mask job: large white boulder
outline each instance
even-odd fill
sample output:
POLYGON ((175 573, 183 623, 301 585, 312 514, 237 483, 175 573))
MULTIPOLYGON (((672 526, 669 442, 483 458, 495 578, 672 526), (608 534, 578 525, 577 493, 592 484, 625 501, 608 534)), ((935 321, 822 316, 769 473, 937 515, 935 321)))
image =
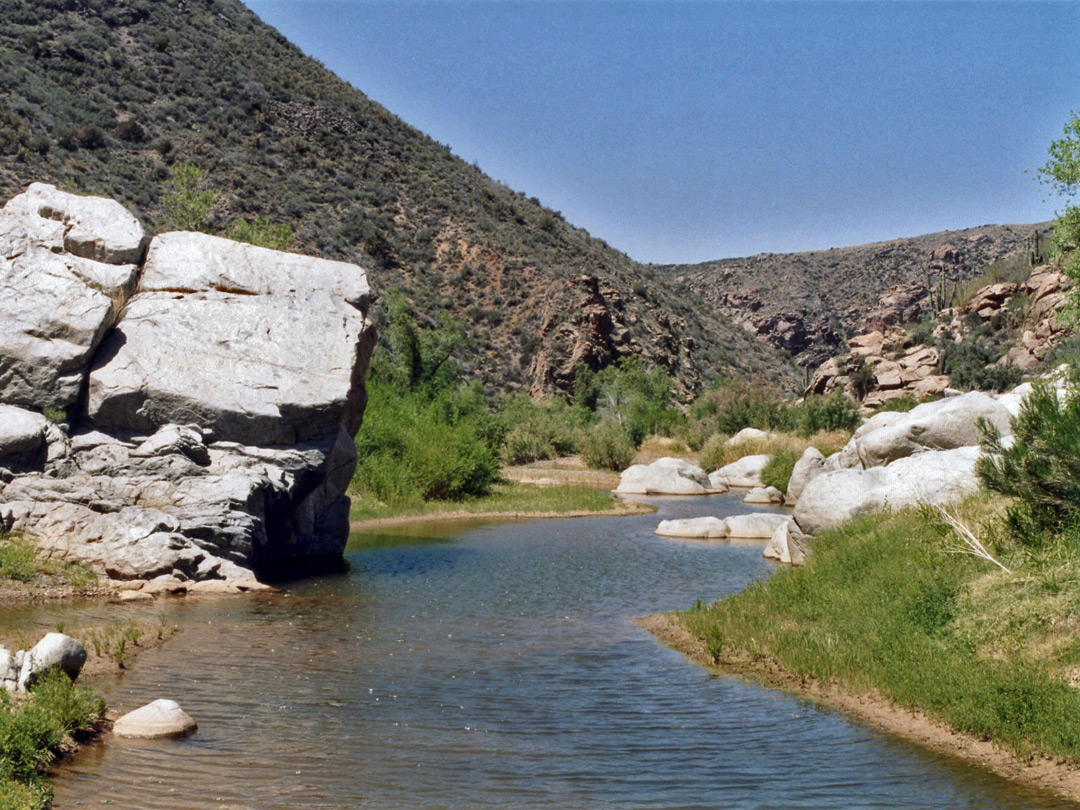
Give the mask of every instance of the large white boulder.
POLYGON ((862 427, 853 439, 856 445, 860 461, 864 467, 883 466, 902 458, 927 451, 945 450, 978 445, 981 437, 978 425, 980 420, 985 420, 999 429, 1004 436, 1011 433, 1009 421, 1011 415, 1007 408, 982 392, 970 392, 964 395, 922 404, 898 418, 892 418, 882 426, 871 426, 872 420, 862 427))
POLYGON ((752 427, 747 427, 739 431, 725 441, 725 445, 732 446, 749 442, 762 441, 767 441, 775 435, 752 427))
POLYGON ((699 467, 681 459, 664 457, 648 465, 635 465, 630 467, 621 474, 619 486, 613 491, 620 494, 663 495, 704 495, 713 491, 709 481, 709 476, 699 467))
POLYGON ((701 518, 666 520, 662 521, 654 532, 658 535, 672 537, 707 539, 723 539, 728 537, 729 531, 725 520, 714 517, 699 517, 701 518))
POLYGON ((715 484, 726 483, 728 487, 750 488, 764 486, 761 477, 761 473, 771 457, 767 454, 756 454, 742 457, 736 461, 721 467, 709 475, 709 480, 715 484))
POLYGON ((117 202, 101 198, 75 196, 36 182, 23 194, 11 199, 0 212, 0 288, 13 292, 0 296, 0 402, 36 408, 50 407, 65 408, 74 403, 81 392, 91 355, 114 322, 134 288, 145 238, 140 224, 117 202))
POLYGON ((794 509, 794 519, 804 533, 814 534, 866 514, 893 511, 923 503, 943 504, 958 500, 977 491, 979 484, 973 468, 981 452, 978 447, 962 447, 950 450, 921 452, 895 461, 887 466, 864 469, 841 469, 821 473, 807 484, 794 509))
POLYGON ((333 436, 341 423, 353 434, 358 429, 364 402, 363 377, 375 334, 367 313, 370 295, 362 268, 263 249, 204 234, 164 234, 151 243, 138 292, 130 299, 122 320, 105 341, 94 362, 89 381, 88 413, 97 428, 152 433, 165 424, 195 423, 212 431, 215 439, 262 445, 286 445, 333 436))

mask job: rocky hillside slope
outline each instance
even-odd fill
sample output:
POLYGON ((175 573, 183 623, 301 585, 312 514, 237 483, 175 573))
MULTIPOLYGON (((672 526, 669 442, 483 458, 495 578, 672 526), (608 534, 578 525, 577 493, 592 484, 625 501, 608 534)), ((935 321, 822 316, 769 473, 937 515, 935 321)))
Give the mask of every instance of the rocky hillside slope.
POLYGON ((800 366, 812 368, 845 348, 845 338, 874 329, 882 330, 895 323, 916 321, 946 305, 958 283, 982 273, 989 265, 1019 251, 1045 252, 1049 223, 1035 225, 986 226, 842 248, 787 254, 768 254, 689 265, 655 266, 656 271, 672 278, 773 345, 788 352, 800 366), (1037 243, 1031 238, 1036 231, 1041 235, 1037 243))
POLYGON ((260 218, 293 227, 297 252, 369 266, 375 294, 401 287, 419 312, 434 322, 445 312, 462 320, 470 342, 466 364, 498 389, 569 390, 577 361, 598 367, 633 352, 670 371, 683 391, 692 391, 719 374, 744 376, 758 370, 782 378, 785 370, 771 349, 646 267, 568 223, 558 213, 488 177, 333 75, 259 20, 238 0, 0 0, 0 197, 11 197, 32 181, 47 181, 69 190, 109 196, 123 203, 154 232, 163 226, 163 198, 177 165, 190 161, 203 171, 200 190, 215 196, 206 227, 217 233, 237 220, 260 218))

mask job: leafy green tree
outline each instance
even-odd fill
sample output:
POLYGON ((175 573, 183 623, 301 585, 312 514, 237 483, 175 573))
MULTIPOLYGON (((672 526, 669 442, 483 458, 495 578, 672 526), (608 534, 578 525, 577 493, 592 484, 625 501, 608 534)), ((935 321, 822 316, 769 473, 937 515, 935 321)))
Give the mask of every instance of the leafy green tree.
POLYGON ((1056 192, 1069 200, 1054 227, 1054 251, 1063 258, 1065 272, 1074 279, 1080 279, 1080 223, 1080 205, 1071 202, 1080 191, 1080 115, 1073 113, 1064 129, 1064 137, 1053 142, 1049 148, 1050 160, 1038 171, 1044 182, 1053 187, 1056 192))
POLYGON ((203 174, 201 169, 189 162, 181 162, 174 167, 172 177, 166 182, 166 193, 163 199, 164 213, 163 226, 165 230, 196 231, 209 232, 209 215, 217 201, 217 194, 208 190, 200 190, 203 174))

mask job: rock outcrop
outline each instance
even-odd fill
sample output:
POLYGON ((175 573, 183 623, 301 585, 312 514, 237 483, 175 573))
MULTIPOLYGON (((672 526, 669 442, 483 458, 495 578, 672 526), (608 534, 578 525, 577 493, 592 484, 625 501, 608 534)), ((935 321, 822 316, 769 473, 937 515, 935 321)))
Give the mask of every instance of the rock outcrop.
POLYGON ((155 236, 147 249, 139 225, 113 201, 67 195, 36 185, 0 210, 0 244, 22 246, 0 262, 0 269, 30 292, 18 298, 20 317, 0 320, 0 477, 0 529, 21 529, 52 556, 86 563, 116 579, 251 580, 257 572, 303 559, 340 557, 348 531, 347 487, 357 460, 352 437, 359 428, 365 402, 363 381, 375 337, 368 313, 371 297, 362 267, 273 251, 192 232, 155 236), (65 407, 68 422, 49 423, 38 410, 65 407), (73 325, 57 299, 93 320, 73 325), (67 346, 61 356, 37 344, 67 346), (145 249, 144 264, 109 265, 107 261, 137 262, 145 249))

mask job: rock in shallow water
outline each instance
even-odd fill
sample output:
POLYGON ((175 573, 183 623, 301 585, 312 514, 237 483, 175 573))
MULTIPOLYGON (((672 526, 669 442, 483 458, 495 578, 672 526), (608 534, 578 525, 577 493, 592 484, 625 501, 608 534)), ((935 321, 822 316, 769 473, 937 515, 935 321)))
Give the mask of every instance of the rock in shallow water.
POLYGON ((183 737, 195 732, 198 727, 196 721, 183 711, 176 701, 165 699, 158 699, 121 717, 115 722, 113 730, 116 735, 128 738, 142 738, 146 739, 183 737))

